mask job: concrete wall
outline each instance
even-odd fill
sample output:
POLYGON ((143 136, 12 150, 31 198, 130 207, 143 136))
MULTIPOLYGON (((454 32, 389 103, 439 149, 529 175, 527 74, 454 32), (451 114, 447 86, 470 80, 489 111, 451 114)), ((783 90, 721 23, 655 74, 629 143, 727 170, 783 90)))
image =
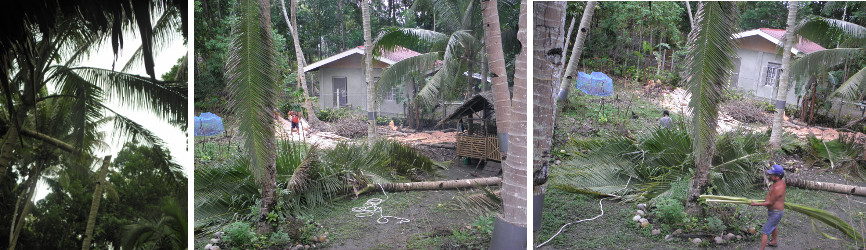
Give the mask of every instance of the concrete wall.
MULTIPOLYGON (((333 79, 336 77, 346 77, 347 83, 347 103, 353 110, 359 108, 366 113, 367 97, 367 87, 364 76, 363 57, 359 54, 354 54, 322 66, 318 69, 319 89, 320 94, 318 108, 332 108, 335 106, 333 100, 334 96, 333 79)), ((378 103, 378 112, 382 115, 395 115, 404 113, 402 104, 398 104, 394 101, 383 100, 378 103)), ((374 61, 373 70, 373 74, 374 78, 380 76, 384 68, 388 65, 379 61, 374 61)))
MULTIPOLYGON (((740 39, 740 46, 737 50, 740 62, 739 70, 735 69, 735 76, 738 78, 734 80, 736 84, 737 89, 765 99, 775 99, 777 85, 766 85, 765 80, 768 66, 770 62, 781 64, 782 60, 782 56, 778 54, 778 47, 771 42, 757 36, 751 36, 740 39)), ((786 102, 789 105, 798 105, 795 93, 795 88, 796 84, 792 82, 789 86, 786 102)))

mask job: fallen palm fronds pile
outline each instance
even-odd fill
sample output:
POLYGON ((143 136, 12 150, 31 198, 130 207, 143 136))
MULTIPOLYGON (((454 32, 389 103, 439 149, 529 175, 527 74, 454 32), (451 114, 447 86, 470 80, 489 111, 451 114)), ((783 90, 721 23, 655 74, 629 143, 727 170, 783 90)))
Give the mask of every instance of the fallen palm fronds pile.
MULTIPOLYGON (((851 226, 838 217, 825 210, 815 208, 788 202, 784 203, 785 208, 805 215, 812 219, 814 225, 814 220, 818 220, 829 226, 837 229, 856 242, 864 242, 864 237, 851 226)), ((759 203, 765 200, 753 200, 742 197, 725 196, 707 195, 702 195, 699 197, 707 202, 717 202, 735 204, 749 204, 753 201, 759 203)), ((834 239, 833 237, 823 232, 820 233, 826 237, 834 239)))

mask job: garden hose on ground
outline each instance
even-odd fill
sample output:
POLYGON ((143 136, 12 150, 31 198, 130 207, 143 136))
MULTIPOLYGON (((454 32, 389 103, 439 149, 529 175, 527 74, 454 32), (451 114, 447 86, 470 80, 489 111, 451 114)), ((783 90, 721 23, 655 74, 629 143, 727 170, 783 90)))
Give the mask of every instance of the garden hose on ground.
MULTIPOLYGON (((565 225, 561 226, 558 232, 551 237, 546 241, 536 246, 536 248, 539 248, 550 242, 550 241, 561 233, 566 226, 573 224, 579 223, 581 222, 594 220, 604 215, 604 213, 602 201, 603 201, 610 198, 615 198, 613 197, 609 197, 607 198, 603 198, 599 200, 599 204, 601 212, 600 214, 594 217, 589 219, 585 219, 565 224, 565 225)), ((618 192, 626 188, 629 185, 631 178, 630 176, 626 184, 623 188, 613 192, 614 193, 618 192)))
POLYGON ((377 223, 382 224, 386 224, 389 222, 389 218, 393 218, 398 220, 397 224, 405 223, 410 221, 409 219, 393 216, 384 216, 383 214, 382 207, 379 207, 380 204, 389 198, 383 187, 379 185, 383 193, 386 197, 384 200, 379 198, 371 198, 367 200, 363 206, 359 207, 354 207, 350 210, 355 213, 355 216, 361 218, 368 217, 374 215, 377 211, 379 214, 379 218, 377 219, 377 223))

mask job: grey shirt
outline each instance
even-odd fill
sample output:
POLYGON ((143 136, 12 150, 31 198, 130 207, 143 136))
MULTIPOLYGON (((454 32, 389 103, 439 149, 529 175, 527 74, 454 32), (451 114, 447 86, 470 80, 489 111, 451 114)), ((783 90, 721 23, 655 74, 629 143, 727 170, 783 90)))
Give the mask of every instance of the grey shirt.
POLYGON ((664 128, 670 128, 671 126, 671 119, 669 116, 665 116, 661 118, 660 118, 659 122, 659 126, 663 127, 664 128))

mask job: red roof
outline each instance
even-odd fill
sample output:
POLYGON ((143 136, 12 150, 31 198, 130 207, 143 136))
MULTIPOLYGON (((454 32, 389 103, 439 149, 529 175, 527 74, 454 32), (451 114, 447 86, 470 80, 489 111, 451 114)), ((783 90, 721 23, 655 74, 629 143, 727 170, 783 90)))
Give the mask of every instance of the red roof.
MULTIPOLYGON (((814 52, 819 51, 825 50, 825 48, 805 38, 798 36, 798 42, 795 46, 796 49, 806 54, 809 54, 814 52)), ((781 29, 761 28, 759 30, 781 41, 784 36, 786 31, 781 29)))
MULTIPOLYGON (((383 53, 382 57, 386 58, 395 62, 398 62, 411 57, 417 56, 422 54, 415 51, 399 46, 397 46, 394 50, 383 53)), ((364 50, 364 46, 357 46, 358 49, 364 50)))

